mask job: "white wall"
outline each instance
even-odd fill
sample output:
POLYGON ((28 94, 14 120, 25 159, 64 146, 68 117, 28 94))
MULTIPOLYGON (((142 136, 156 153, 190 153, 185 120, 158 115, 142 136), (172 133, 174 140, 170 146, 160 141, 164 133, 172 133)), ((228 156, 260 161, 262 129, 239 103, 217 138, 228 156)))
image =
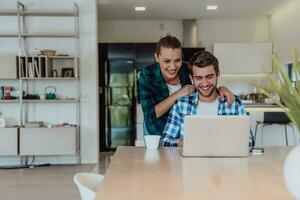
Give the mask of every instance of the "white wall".
POLYGON ((99 32, 99 42, 156 42, 159 40, 160 36, 164 36, 168 33, 177 37, 182 42, 182 20, 98 20, 99 32))
POLYGON ((99 103, 98 96, 99 98, 98 85, 98 38, 97 15, 97 0, 77 0, 80 11, 79 20, 80 28, 79 26, 80 38, 80 53, 81 97, 81 151, 82 159, 83 163, 94 163, 98 162, 99 148, 99 103))
MULTIPOLYGON (((98 55, 97 44, 98 40, 97 17, 97 4, 96 0, 75 0, 79 7, 79 46, 81 101, 81 154, 83 163, 98 163, 99 143, 99 134, 98 95, 98 55)), ((67 33, 73 32, 74 28, 74 21, 72 18, 52 17, 27 17, 26 22, 29 32, 67 33)), ((33 109, 37 112, 31 116, 33 120, 46 120, 55 123, 64 121, 75 122, 75 117, 74 106, 70 105, 59 105, 54 104, 49 106, 45 105, 41 106, 37 106, 33 109), (40 107, 44 110, 41 117, 40 107), (45 115, 46 112, 50 115, 45 115)), ((74 39, 64 38, 31 38, 27 40, 29 53, 32 53, 34 48, 42 49, 49 48, 56 49, 58 53, 66 53, 71 55, 75 53, 74 39)), ((26 9, 42 11, 73 11, 73 1, 65 0, 53 0, 49 1, 31 0, 23 0, 26 9)), ((43 88, 47 85, 52 85, 56 86, 62 95, 71 95, 77 90, 71 82, 41 81, 36 83, 35 89, 43 88)), ((18 38, 0 38, 0 55, 18 55, 18 38)), ((17 33, 17 17, 13 16, 7 17, 0 16, 0 33, 17 33)), ((76 161, 74 156, 62 156, 58 157, 39 157, 35 162, 68 163, 76 161)), ((1 11, 16 11, 16 0, 0 0, 1 6, 1 11)), ((18 163, 18 158, 5 158, 1 157, 0 162, 5 162, 18 163)), ((11 121, 16 123, 13 118, 18 117, 18 109, 14 109, 15 115, 11 115, 11 121)), ((1 104, 0 110, 8 113, 12 109, 2 107, 6 105, 1 104)), ((6 81, 0 81, 0 85, 13 83, 6 81)))
MULTIPOLYGON (((261 17, 263 18, 245 19, 197 19, 198 46, 204 47, 210 51, 212 48, 212 44, 216 42, 270 42, 269 31, 269 17, 261 17)), ((178 37, 183 42, 183 20, 98 20, 99 34, 99 42, 156 42, 160 36, 169 33, 178 37)))
POLYGON ((217 43, 240 42, 269 42, 270 38, 269 37, 269 20, 266 16, 262 18, 246 19, 199 19, 197 29, 198 27, 198 45, 205 48, 211 52, 213 43, 217 43))
POLYGON ((300 0, 291 0, 284 4, 276 10, 271 14, 271 39, 274 46, 274 50, 279 57, 281 62, 290 61, 290 49, 294 43, 298 46, 298 50, 300 54, 300 28, 299 24, 300 16, 300 0))

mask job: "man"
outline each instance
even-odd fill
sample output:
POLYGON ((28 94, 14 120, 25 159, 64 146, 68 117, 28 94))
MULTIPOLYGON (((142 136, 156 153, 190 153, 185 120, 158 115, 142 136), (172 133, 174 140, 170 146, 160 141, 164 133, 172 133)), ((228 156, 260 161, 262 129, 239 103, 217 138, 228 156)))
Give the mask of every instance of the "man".
POLYGON ((190 77, 193 82, 196 91, 188 96, 184 96, 178 99, 170 112, 166 125, 163 132, 161 142, 161 146, 170 146, 174 147, 183 145, 183 140, 184 132, 183 128, 184 122, 184 117, 187 115, 246 115, 243 105, 239 98, 235 96, 235 102, 230 106, 226 104, 227 98, 222 101, 217 90, 217 84, 220 74, 218 62, 217 58, 209 52, 205 51, 200 51, 193 55, 189 62, 189 69, 190 77))

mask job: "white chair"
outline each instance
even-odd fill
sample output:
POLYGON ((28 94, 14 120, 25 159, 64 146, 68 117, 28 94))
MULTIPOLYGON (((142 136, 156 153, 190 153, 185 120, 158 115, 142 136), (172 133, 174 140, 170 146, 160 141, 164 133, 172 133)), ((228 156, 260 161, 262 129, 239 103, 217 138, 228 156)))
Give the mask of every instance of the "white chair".
POLYGON ((96 196, 96 192, 102 181, 104 177, 105 176, 97 174, 89 173, 79 173, 75 174, 73 179, 79 190, 81 198, 81 200, 94 200, 96 196))

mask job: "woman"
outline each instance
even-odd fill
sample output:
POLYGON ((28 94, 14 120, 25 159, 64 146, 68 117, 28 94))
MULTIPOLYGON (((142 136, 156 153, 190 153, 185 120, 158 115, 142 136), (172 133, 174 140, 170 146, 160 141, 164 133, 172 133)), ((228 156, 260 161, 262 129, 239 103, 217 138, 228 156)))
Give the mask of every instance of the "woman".
MULTIPOLYGON (((194 91, 194 87, 191 83, 189 76, 187 63, 182 62, 182 51, 180 42, 177 38, 170 35, 167 35, 159 40, 156 46, 155 58, 157 62, 146 67, 141 72, 139 80, 139 94, 144 116, 144 134, 157 135, 161 135, 168 118, 169 112, 172 106, 178 98, 190 94, 194 91)), ((224 96, 228 97, 230 103, 234 102, 234 95, 229 90, 222 86, 219 90, 220 96, 224 98, 224 96)))

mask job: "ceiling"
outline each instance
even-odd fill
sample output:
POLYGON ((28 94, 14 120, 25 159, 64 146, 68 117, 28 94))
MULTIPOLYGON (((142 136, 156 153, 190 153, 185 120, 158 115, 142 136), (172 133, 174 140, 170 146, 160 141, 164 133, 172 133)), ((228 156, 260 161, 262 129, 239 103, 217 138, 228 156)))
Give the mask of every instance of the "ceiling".
POLYGON ((243 18, 260 17, 268 15, 273 10, 288 0, 98 0, 99 15, 100 19, 161 19, 165 20, 176 19, 188 19, 211 18, 243 18), (206 11, 206 5, 218 5, 219 9, 215 11, 206 11), (146 6, 146 12, 138 12, 134 11, 134 6, 146 6))

